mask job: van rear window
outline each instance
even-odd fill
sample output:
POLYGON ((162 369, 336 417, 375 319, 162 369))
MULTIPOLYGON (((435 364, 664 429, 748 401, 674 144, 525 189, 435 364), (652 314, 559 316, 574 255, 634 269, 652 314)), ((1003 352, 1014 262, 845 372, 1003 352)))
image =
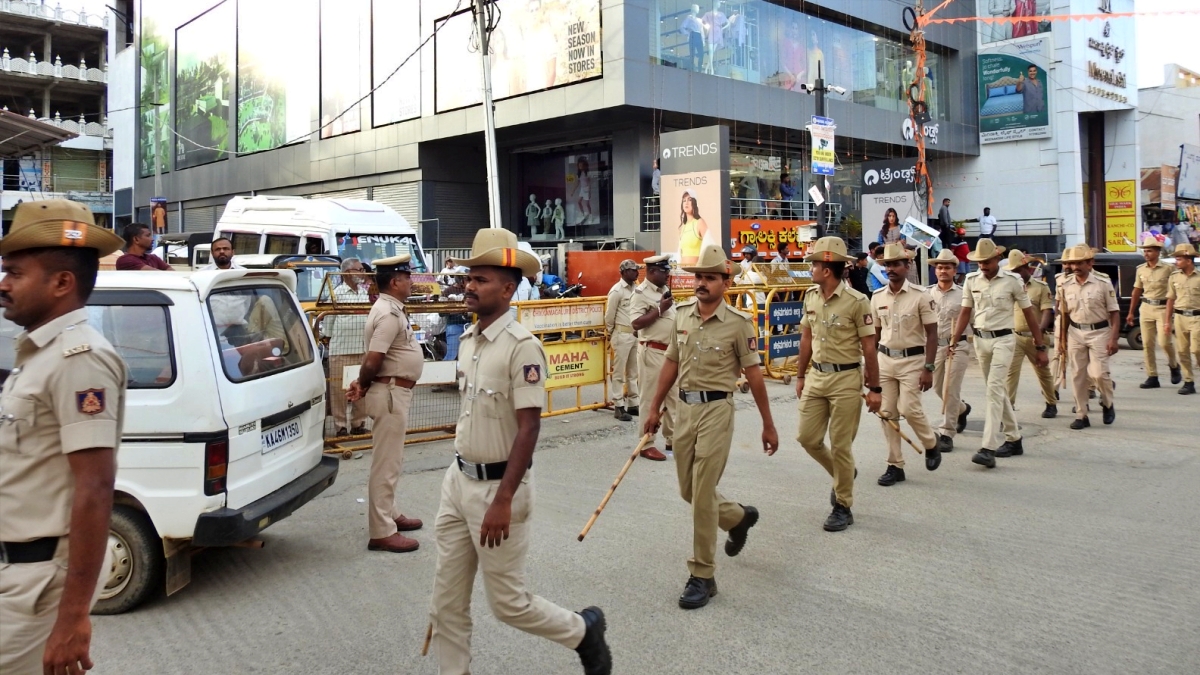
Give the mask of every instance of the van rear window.
POLYGON ((269 254, 298 254, 299 246, 300 237, 296 236, 282 235, 267 235, 264 253, 269 254))
POLYGON ((260 235, 256 233, 222 232, 221 235, 231 241, 233 246, 235 255, 259 254, 260 235))
POLYGON ((293 301, 290 294, 278 287, 240 287, 224 290, 217 290, 209 295, 208 304, 225 375, 231 382, 241 382, 267 376, 312 362, 313 354, 309 331, 304 318, 293 301))

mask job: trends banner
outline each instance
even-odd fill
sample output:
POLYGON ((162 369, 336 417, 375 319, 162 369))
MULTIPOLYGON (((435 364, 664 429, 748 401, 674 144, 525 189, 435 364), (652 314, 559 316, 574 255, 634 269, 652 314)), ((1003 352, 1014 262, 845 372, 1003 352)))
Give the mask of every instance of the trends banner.
POLYGON ((681 265, 695 264, 703 245, 714 244, 724 247, 727 258, 731 250, 730 229, 729 173, 729 127, 717 125, 703 128, 661 134, 660 142, 661 195, 660 200, 660 253, 675 253, 681 265))
POLYGON ((923 220, 916 192, 916 158, 906 159, 866 162, 862 163, 862 236, 864 242, 874 241, 881 230, 890 210, 895 210, 898 224, 910 217, 923 220))

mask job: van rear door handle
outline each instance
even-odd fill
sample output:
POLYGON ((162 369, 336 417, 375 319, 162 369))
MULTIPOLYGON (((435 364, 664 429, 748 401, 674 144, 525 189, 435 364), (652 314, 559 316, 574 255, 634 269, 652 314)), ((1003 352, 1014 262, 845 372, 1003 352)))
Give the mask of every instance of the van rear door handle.
POLYGON ((261 419, 261 429, 268 429, 300 415, 312 407, 311 401, 305 401, 286 410, 266 416, 261 419))

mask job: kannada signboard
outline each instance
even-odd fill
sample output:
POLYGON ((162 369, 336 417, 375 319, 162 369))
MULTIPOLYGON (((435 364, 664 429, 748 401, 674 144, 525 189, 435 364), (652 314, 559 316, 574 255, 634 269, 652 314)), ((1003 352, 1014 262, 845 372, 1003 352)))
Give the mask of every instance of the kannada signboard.
POLYGON ((781 303, 772 303, 769 307, 769 325, 773 326, 782 325, 798 325, 803 317, 803 308, 804 306, 802 302, 783 302, 781 303))
POLYGON ((589 300, 575 300, 568 304, 550 304, 542 307, 536 302, 518 304, 518 322, 532 332, 537 332, 591 328, 603 328, 605 324, 604 317, 606 297, 589 300))
POLYGON ((1161 166, 1160 191, 1160 208, 1164 210, 1174 211, 1177 205, 1176 200, 1176 181, 1175 177, 1176 167, 1165 164, 1161 166))
POLYGON ((790 333, 787 334, 767 336, 766 339, 768 343, 768 358, 773 360, 796 356, 799 354, 802 333, 790 333))
POLYGON ((546 389, 551 390, 560 388, 602 383, 605 378, 605 363, 604 342, 600 340, 591 340, 561 343, 548 343, 543 345, 547 358, 548 371, 546 381, 546 389))
POLYGON ((811 135, 812 146, 811 157, 811 173, 818 175, 834 175, 836 158, 835 153, 835 135, 836 125, 833 119, 814 115, 808 129, 811 135))
POLYGON ((771 258, 777 250, 778 244, 789 243, 789 256, 798 253, 801 248, 800 244, 816 239, 816 221, 804 220, 775 220, 731 219, 731 236, 734 240, 733 259, 740 259, 742 246, 753 245, 757 247, 759 255, 764 258, 771 258))
POLYGON ((1123 180, 1121 181, 1107 181, 1105 185, 1105 224, 1106 228, 1105 247, 1111 252, 1131 252, 1136 250, 1134 243, 1137 237, 1136 204, 1136 180, 1123 180))

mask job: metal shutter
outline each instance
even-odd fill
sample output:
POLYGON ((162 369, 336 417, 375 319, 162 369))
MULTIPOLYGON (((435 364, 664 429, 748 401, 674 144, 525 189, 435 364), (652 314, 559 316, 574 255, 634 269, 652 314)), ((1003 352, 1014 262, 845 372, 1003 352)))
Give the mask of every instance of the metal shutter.
POLYGON ((366 188, 351 189, 338 191, 315 193, 306 196, 310 198, 332 198, 349 199, 364 200, 368 199, 367 190, 366 188))
POLYGON ((412 227, 417 228, 420 218, 420 207, 419 198, 421 185, 417 182, 405 183, 374 187, 372 191, 372 200, 387 205, 405 218, 412 227))
POLYGON ((224 207, 210 206, 206 207, 184 208, 184 232, 210 233, 214 231, 219 208, 223 211, 224 207))
POLYGON ((469 248, 472 244, 475 232, 488 226, 488 209, 486 188, 485 184, 434 182, 434 200, 432 217, 438 218, 438 240, 435 247, 432 242, 423 242, 427 248, 469 248))

